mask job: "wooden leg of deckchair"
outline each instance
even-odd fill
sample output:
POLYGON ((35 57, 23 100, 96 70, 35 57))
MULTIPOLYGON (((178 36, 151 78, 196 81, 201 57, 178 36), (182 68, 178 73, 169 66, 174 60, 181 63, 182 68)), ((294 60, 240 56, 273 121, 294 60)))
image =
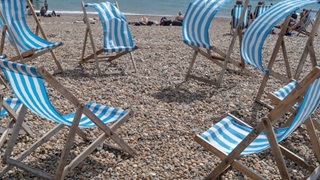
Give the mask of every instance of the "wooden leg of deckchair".
POLYGON ((128 53, 130 54, 131 60, 134 68, 134 72, 137 72, 135 61, 133 55, 133 53, 132 52, 128 53))
POLYGON ((187 74, 185 78, 186 82, 189 78, 189 76, 193 67, 197 56, 199 51, 199 48, 196 49, 198 50, 195 50, 191 61, 188 69, 187 74))
POLYGON ((9 141, 8 146, 5 151, 3 157, 3 163, 5 163, 5 161, 11 154, 13 150, 13 148, 16 142, 16 140, 18 136, 20 130, 22 126, 24 119, 24 117, 27 111, 27 107, 23 106, 22 107, 19 114, 18 118, 13 129, 13 131, 11 137, 9 141))
POLYGON ((44 178, 47 178, 51 176, 47 174, 39 172, 39 170, 35 170, 34 168, 27 167, 20 162, 33 152, 44 143, 48 141, 51 137, 61 130, 65 125, 61 124, 59 124, 54 128, 33 144, 30 147, 30 148, 25 151, 15 160, 8 158, 6 158, 6 161, 9 165, 2 170, 0 174, 0 178, 13 167, 13 165, 30 172, 34 174, 39 175, 44 178), (11 162, 8 162, 9 161, 11 162))
MULTIPOLYGON (((92 143, 75 158, 66 166, 64 171, 65 173, 67 168, 69 171, 73 169, 81 162, 90 154, 101 144, 103 143, 103 142, 108 136, 107 137, 104 133, 101 135, 92 143)), ((111 126, 111 130, 114 131, 115 131, 125 122, 132 116, 133 112, 131 111, 130 111, 120 120, 111 126)), ((122 150, 121 148, 120 150, 122 150)), ((63 176, 65 176, 64 174, 63 176)))
POLYGON ((63 69, 59 61, 56 57, 55 52, 54 54, 53 50, 50 50, 50 52, 54 60, 54 61, 58 68, 58 71, 54 72, 54 74, 63 73, 63 69))
POLYGON ((82 104, 78 106, 73 120, 72 125, 69 132, 67 140, 65 144, 65 147, 62 153, 59 164, 56 171, 54 179, 61 180, 59 179, 64 179, 64 177, 66 174, 68 170, 69 169, 65 169, 65 167, 72 145, 74 141, 76 132, 77 132, 78 126, 80 122, 81 117, 83 113, 83 107, 86 106, 82 104))
POLYGON ((213 179, 217 179, 217 178, 227 167, 231 165, 232 161, 233 163, 235 159, 239 157, 242 151, 262 132, 263 128, 263 127, 262 123, 260 123, 241 141, 238 145, 227 157, 223 159, 221 163, 212 171, 210 173, 206 178, 208 180, 213 179))
POLYGON ((311 172, 314 170, 314 166, 313 166, 309 164, 303 159, 292 152, 290 151, 286 148, 280 145, 279 146, 283 155, 287 158, 293 161, 300 166, 307 170, 311 172))
POLYGON ((84 141, 88 141, 89 139, 87 137, 86 133, 85 133, 79 128, 77 128, 76 134, 81 137, 84 141))
POLYGON ((313 122, 311 118, 309 117, 305 122, 306 127, 308 132, 308 134, 310 138, 313 148, 314 151, 319 162, 320 160, 320 145, 317 135, 315 131, 315 127, 313 122))
POLYGON ((287 76, 290 80, 292 78, 291 69, 289 64, 286 48, 285 43, 286 42, 282 41, 281 46, 283 56, 286 69, 287 76))
POLYGON ((272 151, 275 157, 276 162, 280 172, 282 178, 285 179, 290 179, 290 177, 285 164, 283 156, 280 149, 278 145, 278 142, 274 133, 274 131, 271 123, 268 119, 264 118, 262 121, 262 123, 266 132, 267 137, 270 144, 270 148, 272 151))
POLYGON ((314 38, 317 32, 320 25, 320 15, 317 15, 317 17, 313 28, 312 29, 311 33, 307 41, 307 43, 304 49, 302 56, 301 56, 299 64, 297 70, 296 70, 294 78, 297 79, 298 79, 302 71, 303 66, 309 53, 310 53, 310 58, 312 62, 312 65, 315 66, 317 65, 317 62, 315 56, 313 45, 314 38))
POLYGON ((10 121, 6 129, 2 134, 0 138, 0 148, 1 148, 5 141, 9 133, 10 127, 11 129, 14 123, 13 119, 12 121, 10 121))
POLYGON ((135 154, 135 152, 115 133, 96 116, 86 107, 84 107, 84 114, 96 124, 101 130, 115 142, 123 149, 123 151, 127 152, 129 155, 134 156, 135 154))
POLYGON ((83 43, 82 53, 81 58, 79 63, 81 64, 81 62, 83 62, 85 51, 87 42, 88 36, 89 31, 88 28, 86 28, 85 35, 83 43))

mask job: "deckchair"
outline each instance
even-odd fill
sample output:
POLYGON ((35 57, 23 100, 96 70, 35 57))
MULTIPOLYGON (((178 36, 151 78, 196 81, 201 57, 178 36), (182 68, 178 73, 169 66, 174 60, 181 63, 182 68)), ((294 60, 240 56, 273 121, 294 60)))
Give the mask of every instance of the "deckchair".
POLYGON ((272 5, 258 5, 255 10, 254 15, 254 19, 258 17, 263 13, 268 10, 271 6, 272 5))
POLYGON ((254 128, 235 117, 231 115, 227 116, 200 135, 195 136, 195 140, 205 148, 220 157, 222 161, 205 179, 215 179, 230 166, 231 166, 239 170, 253 179, 264 179, 261 175, 246 166, 239 161, 239 158, 243 158, 247 155, 259 153, 270 148, 273 154, 280 173, 283 179, 290 179, 290 176, 287 170, 283 155, 292 160, 307 170, 311 173, 309 179, 316 179, 320 174, 320 165, 316 168, 310 165, 304 160, 289 150, 278 143, 291 135, 302 123, 306 122, 308 133, 316 156, 319 162, 320 160, 320 146, 310 115, 318 108, 320 101, 320 69, 318 66, 310 72, 288 96, 271 111, 267 117, 263 118, 259 124, 254 128), (275 124, 281 121, 281 117, 285 115, 294 104, 302 101, 301 106, 291 116, 288 120, 292 120, 288 126, 277 128, 274 129, 275 124))
POLYGON ((310 25, 312 25, 312 21, 317 17, 319 11, 311 10, 304 16, 306 16, 304 19, 302 16, 301 21, 302 19, 301 25, 298 26, 298 27, 291 29, 294 31, 298 32, 297 36, 298 35, 301 34, 299 33, 309 36, 311 32, 307 31, 307 27, 310 25))
MULTIPOLYGON (((250 71, 245 68, 245 63, 241 58, 241 62, 235 60, 231 58, 231 54, 237 37, 239 36, 239 41, 241 41, 242 33, 242 23, 239 23, 237 29, 234 34, 231 42, 229 48, 226 53, 214 46, 210 44, 209 33, 209 27, 212 20, 218 11, 228 0, 193 0, 189 5, 187 10, 183 21, 182 34, 184 43, 188 45, 193 49, 194 53, 187 72, 186 79, 187 80, 191 78, 200 81, 211 84, 215 84, 218 88, 220 86, 223 76, 227 68, 229 62, 247 74, 254 76, 250 71), (217 80, 212 80, 201 77, 191 74, 196 58, 199 53, 214 63, 222 67, 220 74, 217 80), (218 54, 213 56, 212 52, 218 54)), ((246 10, 250 1, 246 0, 242 13, 239 20, 241 22, 246 15, 246 10)))
POLYGON ((9 82, 12 90, 16 96, 23 104, 21 111, 24 112, 28 109, 33 113, 41 117, 58 123, 58 125, 42 137, 16 159, 12 159, 10 156, 17 138, 17 133, 20 129, 24 118, 19 118, 14 128, 3 158, 3 163, 9 164, 0 174, 0 179, 13 165, 36 175, 42 178, 53 179, 52 175, 23 163, 21 161, 33 152, 51 137, 60 131, 63 127, 68 126, 70 127, 67 140, 61 155, 59 164, 55 172, 54 179, 63 179, 69 171, 75 167, 109 137, 117 144, 116 148, 128 153, 132 157, 135 153, 114 131, 124 124, 133 113, 129 110, 124 110, 91 102, 84 104, 81 102, 62 85, 50 74, 42 67, 37 68, 33 66, 29 66, 5 60, 0 60, 0 66, 9 82), (85 133, 78 128, 92 128, 97 126, 103 133, 97 138, 83 151, 67 165, 66 164, 76 133, 85 140, 87 140, 85 133), (51 103, 46 90, 43 79, 48 83, 48 84, 59 92, 76 107, 76 112, 64 115, 60 114, 51 103), (115 123, 110 127, 106 125, 111 123, 115 123))
MULTIPOLYGON (((298 80, 305 62, 308 55, 310 55, 311 62, 313 67, 317 65, 314 48, 313 45, 314 37, 319 27, 320 20, 319 16, 318 16, 314 26, 310 35, 307 41, 298 66, 294 76, 292 76, 289 63, 285 44, 284 39, 284 35, 287 29, 290 18, 291 13, 297 10, 304 5, 317 2, 316 0, 287 0, 276 4, 254 21, 247 30, 245 34, 241 43, 241 54, 244 60, 249 64, 260 70, 264 73, 264 76, 259 89, 257 96, 255 100, 260 103, 268 107, 268 103, 265 103, 262 99, 267 83, 270 77, 271 76, 281 81, 285 84, 289 84, 293 81, 297 81, 298 80), (262 51, 263 45, 268 35, 274 26, 281 21, 284 17, 287 17, 284 23, 278 38, 269 62, 267 68, 264 67, 262 59, 262 51), (282 75, 281 73, 273 71, 273 66, 275 62, 276 57, 279 51, 280 47, 281 47, 283 55, 284 64, 285 64, 286 75, 282 75)), ((294 83, 287 87, 291 87, 296 83, 294 83)), ((289 94, 289 90, 284 90, 287 91, 289 94)))
POLYGON ((31 10, 36 23, 37 27, 40 31, 42 38, 33 33, 28 26, 24 12, 25 4, 25 0, 1 0, 0 7, 0 19, 1 17, 0 25, 2 29, 2 34, 0 48, 0 54, 4 53, 3 52, 5 43, 5 39, 8 39, 10 43, 14 46, 17 55, 9 60, 14 61, 20 60, 23 63, 27 62, 36 58, 48 52, 50 52, 58 69, 55 73, 64 72, 60 63, 52 50, 62 45, 62 42, 49 42, 40 24, 32 5, 29 0, 27 2, 31 10))
MULTIPOLYGON (((24 116, 24 115, 17 113, 17 112, 21 106, 22 104, 17 98, 13 98, 7 97, 5 98, 0 95, 0 107, 1 111, 0 114, 0 118, 2 118, 9 114, 12 119, 8 124, 6 128, 4 128, 0 126, 0 134, 2 134, 0 138, 0 148, 1 148, 5 141, 11 129, 18 118, 18 115, 24 116)), ((25 133, 24 134, 32 135, 32 132, 30 128, 25 124, 23 124, 22 129, 23 127, 23 132, 22 130, 21 134, 25 133)))
MULTIPOLYGON (((244 8, 244 6, 242 5, 234 5, 234 7, 232 13, 232 20, 231 24, 230 33, 233 34, 235 28, 236 29, 238 25, 238 24, 240 21, 240 17, 244 8)), ((248 27, 249 23, 249 19, 251 12, 251 5, 248 5, 247 12, 244 17, 242 21, 242 23, 241 28, 244 29, 248 27)))
MULTIPOLYGON (((96 3, 86 3, 82 2, 82 7, 87 27, 86 29, 84 41, 83 46, 81 59, 79 63, 82 64, 89 62, 95 62, 98 70, 98 74, 101 75, 101 71, 99 65, 99 61, 108 61, 110 62, 120 57, 129 53, 130 55, 134 70, 136 73, 136 67, 132 51, 138 48, 133 44, 133 42, 129 27, 125 17, 121 11, 112 3, 108 2, 96 3), (102 23, 103 31, 103 48, 97 50, 94 42, 92 30, 90 26, 89 20, 86 11, 86 7, 92 7, 98 12, 100 19, 102 23), (90 40, 93 53, 85 57, 85 53, 88 36, 89 35, 90 40), (98 56, 102 54, 107 54, 107 56, 98 56)), ((108 74, 120 73, 118 72, 113 72, 108 74)))

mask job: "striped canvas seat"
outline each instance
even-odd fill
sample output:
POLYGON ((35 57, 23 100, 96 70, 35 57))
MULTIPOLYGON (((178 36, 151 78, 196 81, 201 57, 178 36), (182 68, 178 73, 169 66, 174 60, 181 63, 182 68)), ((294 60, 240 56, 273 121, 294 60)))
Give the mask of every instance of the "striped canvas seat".
MULTIPOLYGON (((22 104, 21 101, 20 101, 16 98, 7 98, 9 97, 3 99, 7 102, 11 109, 15 110, 22 104)), ((8 113, 2 106, 1 110, 0 117, 1 118, 7 115, 8 113)))
POLYGON ((87 26, 85 39, 84 41, 81 59, 79 63, 81 64, 89 62, 95 62, 99 75, 101 75, 101 71, 99 65, 99 61, 103 60, 106 61, 112 61, 128 53, 131 54, 130 55, 134 70, 136 73, 136 67, 132 52, 138 48, 134 45, 132 37, 129 26, 124 15, 114 4, 109 2, 93 3, 86 3, 82 2, 82 7, 85 21, 87 26), (86 8, 91 8, 95 9, 98 13, 102 24, 103 30, 103 48, 97 50, 95 44, 90 24, 89 19, 87 15, 86 8), (88 38, 89 38, 93 52, 85 57, 86 43, 88 38), (103 56, 98 57, 102 53, 109 55, 101 57, 103 56))
POLYGON ((280 88, 273 92, 273 95, 277 97, 278 99, 282 100, 296 87, 298 83, 295 81, 293 81, 288 84, 280 88))
POLYGON ((245 61, 249 64, 261 70, 266 73, 270 71, 263 66, 262 55, 263 44, 273 28, 282 20, 286 17, 305 5, 318 2, 317 0, 285 0, 287 1, 282 1, 274 5, 267 11, 261 15, 261 17, 252 22, 248 28, 247 28, 246 32, 243 37, 241 44, 241 54, 245 61))
MULTIPOLYGON (((41 54, 36 53, 44 53, 57 47, 63 44, 60 42, 51 42, 47 40, 37 18, 36 19, 37 24, 37 28, 39 28, 41 33, 44 38, 39 37, 39 36, 32 32, 28 26, 25 15, 24 10, 26 6, 26 0, 1 0, 0 7, 0 11, 3 16, 0 20, 0 25, 3 31, 6 25, 7 28, 6 37, 12 45, 16 47, 19 52, 16 53, 21 54, 30 51, 35 51, 35 53, 27 56, 28 59, 26 61, 33 59, 41 54)), ((62 68, 60 64, 56 59, 55 55, 52 55, 60 71, 62 71, 62 68)), ((18 56, 11 60, 18 60, 18 56)), ((5 46, 2 43, 1 46, 5 46)), ((1 47, 1 51, 4 49, 1 47)), ((19 59, 23 62, 24 60, 19 59)), ((30 6, 30 1, 28 5, 30 6)))
MULTIPOLYGON (((29 50, 34 48, 37 51, 48 49, 52 48, 52 47, 61 45, 61 42, 50 42, 46 40, 41 38, 35 34, 31 31, 27 24, 26 19, 24 12, 24 10, 26 6, 25 0, 1 0, 0 9, 4 17, 5 23, 8 27, 9 29, 12 33, 14 40, 17 45, 18 49, 22 52, 29 50)), ((13 42, 7 34, 7 38, 8 38, 11 44, 13 44, 13 42)), ((4 23, 2 20, 0 24, 2 28, 4 27, 4 23)))
MULTIPOLYGON (((240 20, 240 17, 243 10, 243 5, 235 5, 233 10, 232 23, 232 28, 236 28, 237 27, 240 20)), ((249 23, 249 15, 251 10, 251 6, 248 6, 248 7, 245 14, 244 18, 242 22, 242 27, 243 29, 247 28, 247 27, 249 23)))
MULTIPOLYGON (((13 165, 28 171, 25 167, 27 166, 32 169, 32 167, 23 163, 22 160, 29 155, 38 147, 50 139, 53 135, 57 133, 65 126, 69 126, 69 133, 58 167, 56 168, 54 176, 43 171, 37 169, 35 174, 46 179, 63 179, 69 171, 75 167, 87 156, 109 137, 120 147, 112 146, 127 153, 132 156, 136 153, 114 132, 116 130, 129 119, 132 114, 130 110, 124 110, 91 102, 89 102, 84 105, 43 68, 36 68, 36 67, 5 60, 0 60, 0 66, 9 82, 12 89, 16 97, 20 100, 23 105, 21 111, 31 110, 31 112, 41 117, 59 124, 37 141, 41 143, 36 143, 31 146, 29 151, 21 154, 19 158, 15 159, 9 158, 12 152, 18 135, 16 132, 20 129, 23 122, 23 118, 18 119, 4 156, 5 163, 10 165, 5 168, 0 174, 0 178, 11 169, 13 165), (86 148, 66 166, 66 162, 76 135, 77 134, 85 140, 88 140, 85 133, 79 128, 91 128, 96 126, 102 133, 86 148), (50 99, 45 87, 44 80, 59 92, 73 104, 76 108, 75 112, 67 114, 60 114, 51 103, 50 99), (110 127, 106 124, 114 123, 110 127)), ((35 172, 34 170, 29 172, 35 172)))
POLYGON ((184 17, 182 31, 182 35, 184 43, 188 45, 200 47, 207 49, 211 48, 209 36, 209 28, 212 21, 216 14, 224 4, 228 2, 230 0, 193 0, 189 5, 184 17))
MULTIPOLYGON (((243 122, 237 118, 231 115, 225 117, 206 131, 196 137, 195 140, 206 148, 222 158, 223 160, 215 170, 211 172, 207 179, 216 178, 221 171, 226 169, 226 163, 230 163, 237 161, 229 158, 239 159, 242 156, 261 152, 271 147, 271 151, 280 151, 278 143, 286 138, 290 135, 303 123, 308 119, 308 124, 312 122, 309 118, 312 113, 318 108, 320 101, 320 70, 318 66, 298 85, 297 89, 293 90, 275 109, 270 112, 267 118, 262 118, 261 122, 254 128, 243 122), (303 97, 300 107, 288 119, 292 119, 288 125, 281 127, 271 128, 272 125, 278 121, 280 117, 285 116, 288 110, 287 108, 300 101, 300 97, 303 97), (275 139, 271 138, 271 133, 274 134, 275 139), (250 135, 250 139, 246 137, 250 135)), ((249 170, 247 167, 236 162, 231 166, 235 166, 238 170, 246 168, 245 173, 254 179, 258 178, 257 174, 252 174, 252 170, 249 170)), ((280 168, 286 168, 284 162, 279 160, 277 164, 280 170, 281 176, 284 178, 289 176, 285 172, 287 171, 280 168)), ((314 149, 316 151, 320 148, 319 143, 313 143, 314 149)), ((272 153, 278 159, 283 156, 277 152, 272 153)), ((312 142, 316 142, 317 136, 312 136, 309 134, 312 142)), ((314 128, 310 128, 307 133, 316 133, 314 128)), ((316 152, 318 158, 320 161, 320 152, 316 152)), ((312 168, 311 171, 317 171, 317 169, 312 168)), ((298 160, 294 158, 290 160, 298 160)))
POLYGON ((256 10, 255 18, 259 17, 259 16, 270 8, 272 7, 269 5, 259 5, 256 10))
MULTIPOLYGON (((13 91, 18 99, 27 107, 33 112, 42 117, 46 119, 54 121, 54 122, 71 126, 75 113, 68 114, 62 115, 57 111, 51 103, 42 79, 41 75, 38 74, 35 66, 27 66, 22 64, 12 63, 4 60, 0 60, 0 65, 4 72, 10 84, 13 91), (24 83, 28 81, 28 85, 24 83)), ((90 102, 89 101, 86 105, 96 116, 100 118, 103 123, 107 123, 114 122, 122 118, 127 112, 119 109, 90 102)), ((90 127, 94 127, 95 125, 89 118, 84 115, 82 115, 80 120, 79 127, 87 128, 90 127)))
POLYGON ((125 17, 122 12, 110 2, 103 2, 101 3, 84 3, 85 7, 91 7, 95 9, 98 13, 102 24, 103 30, 104 49, 106 53, 110 52, 131 51, 135 50, 135 46, 133 42, 129 27, 125 17))

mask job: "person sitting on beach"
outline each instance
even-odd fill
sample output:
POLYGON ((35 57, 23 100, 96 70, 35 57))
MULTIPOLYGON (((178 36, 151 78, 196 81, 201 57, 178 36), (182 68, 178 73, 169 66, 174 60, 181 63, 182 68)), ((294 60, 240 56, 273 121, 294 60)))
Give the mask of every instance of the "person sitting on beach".
POLYGON ((173 21, 166 18, 167 17, 162 17, 160 20, 160 26, 170 26, 172 22, 173 21))
POLYGON ((40 12, 40 16, 47 17, 51 17, 51 15, 46 13, 48 12, 47 11, 45 7, 46 6, 42 6, 40 12))
POLYGON ((24 12, 25 12, 25 15, 32 15, 31 9, 30 9, 28 5, 27 4, 24 12))
POLYGON ((290 22, 289 26, 288 31, 292 31, 293 30, 298 29, 305 24, 305 23, 307 19, 307 17, 310 12, 310 10, 305 10, 304 8, 304 12, 303 10, 300 14, 300 20, 297 20, 297 15, 295 14, 291 15, 295 17, 292 17, 293 20, 290 22))
POLYGON ((181 11, 180 13, 179 11, 178 16, 177 15, 175 19, 172 23, 172 26, 182 26, 183 19, 184 17, 181 11))

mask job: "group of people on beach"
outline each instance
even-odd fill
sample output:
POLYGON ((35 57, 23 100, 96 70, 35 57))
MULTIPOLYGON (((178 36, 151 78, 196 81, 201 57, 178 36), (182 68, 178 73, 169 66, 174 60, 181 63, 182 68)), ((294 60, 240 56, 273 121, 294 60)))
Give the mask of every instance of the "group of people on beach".
MULTIPOLYGON (((48 17, 56 16, 60 17, 60 15, 57 15, 54 10, 50 13, 52 14, 48 13, 48 4, 47 0, 45 0, 44 3, 44 4, 41 8, 39 13, 36 13, 37 16, 48 17)), ((32 13, 30 7, 27 5, 25 9, 25 14, 28 15, 32 15, 32 13)), ((32 4, 32 1, 31 2, 32 4)))
POLYGON ((168 26, 182 26, 183 19, 184 17, 182 12, 179 12, 178 14, 173 21, 171 19, 167 19, 167 17, 163 17, 161 18, 159 23, 156 21, 150 21, 146 16, 142 17, 140 21, 138 22, 129 22, 129 24, 132 24, 136 26, 149 26, 153 25, 168 26))
MULTIPOLYGON (((310 10, 302 9, 304 10, 300 13, 299 14, 300 18, 298 18, 298 14, 297 13, 293 13, 291 16, 291 18, 287 29, 285 34, 286 36, 290 36, 292 35, 291 31, 298 28, 302 26, 306 20, 308 13, 310 13, 310 10)), ((248 19, 249 21, 248 25, 249 24, 254 21, 254 20, 257 16, 258 10, 258 6, 266 5, 264 1, 259 1, 254 11, 252 12, 254 13, 250 12, 249 13, 248 19)), ((237 0, 236 3, 236 5, 243 5, 243 1, 241 0, 237 0)), ((271 34, 276 34, 274 30, 275 29, 272 29, 271 34)), ((233 16, 233 13, 234 9, 232 9, 231 12, 231 16, 233 16)), ((276 28, 281 28, 282 24, 281 26, 276 26, 276 28)), ((271 3, 270 5, 272 6, 273 4, 271 3)))

